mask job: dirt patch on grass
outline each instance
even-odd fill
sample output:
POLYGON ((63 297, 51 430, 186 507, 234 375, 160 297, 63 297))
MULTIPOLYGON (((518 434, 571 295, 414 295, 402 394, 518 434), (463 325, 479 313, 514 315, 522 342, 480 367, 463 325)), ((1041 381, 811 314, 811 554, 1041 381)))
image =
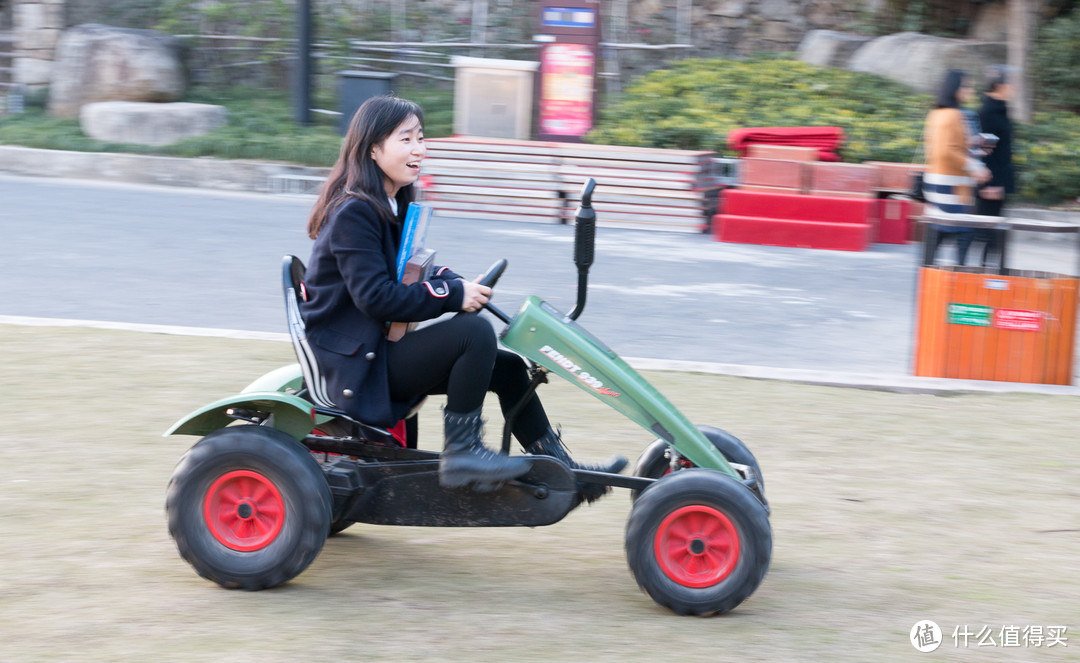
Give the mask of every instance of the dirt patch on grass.
MULTIPOLYGON (((623 534, 631 502, 622 490, 550 527, 534 529, 421 529, 357 525, 330 540, 310 569, 280 589, 254 593, 226 591, 201 579, 179 557, 166 531, 163 503, 172 467, 195 438, 160 436, 175 420, 202 404, 237 391, 263 372, 292 361, 287 344, 103 331, 0 327, 8 389, 0 407, 0 546, 0 660, 131 661, 503 660, 864 661, 918 658, 907 637, 913 623, 931 618, 945 630, 945 644, 925 660, 1064 660, 1080 646, 1080 467, 1076 447, 1080 408, 1076 398, 1027 395, 906 395, 686 374, 652 373, 647 377, 694 421, 724 427, 745 440, 761 462, 773 510, 774 554, 769 574, 757 593, 731 614, 710 620, 673 617, 638 590, 625 564, 623 534), (950 636, 954 626, 1020 627, 1068 625, 1069 648, 955 648, 950 636)), ((620 452, 633 460, 652 436, 568 384, 546 385, 540 393, 575 456, 588 461, 620 452)), ((439 403, 430 402, 422 414, 422 447, 439 447, 439 403)), ((489 439, 496 440, 501 425, 492 406, 489 439)))

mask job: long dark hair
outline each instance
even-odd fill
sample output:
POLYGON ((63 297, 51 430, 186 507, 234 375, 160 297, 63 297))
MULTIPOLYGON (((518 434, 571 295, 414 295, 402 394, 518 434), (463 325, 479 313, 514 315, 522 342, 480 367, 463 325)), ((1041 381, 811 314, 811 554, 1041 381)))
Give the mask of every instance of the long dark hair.
MULTIPOLYGON (((365 101, 354 115, 344 138, 339 156, 331 170, 308 220, 307 231, 310 238, 314 239, 328 219, 330 213, 350 197, 366 201, 381 215, 389 220, 396 219, 389 204, 384 184, 385 175, 371 157, 372 150, 386 139, 402 123, 414 115, 423 126, 423 111, 417 103, 391 96, 376 96, 365 101)), ((400 189, 396 197, 399 210, 404 210, 415 198, 414 186, 411 184, 400 189)))
POLYGON ((955 69, 947 71, 944 78, 935 101, 936 108, 959 108, 959 101, 957 97, 958 92, 968 77, 966 71, 955 69))

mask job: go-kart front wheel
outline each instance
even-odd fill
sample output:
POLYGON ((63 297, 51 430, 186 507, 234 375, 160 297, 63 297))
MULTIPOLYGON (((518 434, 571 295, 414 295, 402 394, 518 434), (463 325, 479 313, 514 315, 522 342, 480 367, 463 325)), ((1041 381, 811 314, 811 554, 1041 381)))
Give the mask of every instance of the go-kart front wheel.
POLYGON ((257 590, 278 586, 302 572, 319 554, 330 528, 332 499, 326 479, 306 447, 282 432, 263 426, 232 426, 213 432, 194 445, 179 462, 170 481, 166 505, 169 530, 183 559, 189 562, 200 575, 224 587, 257 590))
MULTIPOLYGON (((764 481, 759 463, 745 443, 727 431, 715 427, 702 425, 697 427, 728 462, 746 465, 757 481, 760 497, 764 500, 764 481)), ((657 439, 642 452, 633 470, 635 476, 657 479, 671 473, 671 464, 667 452, 670 446, 662 439, 657 439)), ((676 462, 679 469, 695 467, 687 458, 681 458, 676 462)), ((631 499, 636 501, 641 491, 631 490, 631 499)))
POLYGON ((657 603, 683 615, 707 615, 726 612, 736 607, 756 590, 767 572, 772 550, 771 529, 766 509, 749 488, 735 479, 719 471, 691 468, 665 476, 641 494, 633 506, 626 529, 626 548, 628 563, 637 582, 657 603))

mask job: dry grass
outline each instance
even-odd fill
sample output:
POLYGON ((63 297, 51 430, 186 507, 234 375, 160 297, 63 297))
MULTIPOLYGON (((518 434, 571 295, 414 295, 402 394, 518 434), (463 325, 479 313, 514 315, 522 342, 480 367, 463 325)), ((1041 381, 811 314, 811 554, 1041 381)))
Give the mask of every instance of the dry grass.
MULTIPOLYGON (((1075 398, 1026 395, 904 395, 672 373, 652 373, 648 378, 693 420, 728 428, 747 442, 762 462, 772 506, 775 545, 771 571, 756 594, 730 615, 712 619, 678 618, 654 605, 635 585, 626 567, 622 537, 630 504, 625 490, 575 512, 555 526, 535 529, 417 529, 358 525, 331 540, 309 570, 280 589, 250 594, 223 590, 201 579, 178 557, 164 525, 164 491, 173 466, 194 438, 159 436, 175 419, 205 402, 237 391, 258 374, 292 360, 287 344, 85 330, 0 327, 8 389, 0 413, 0 541, 0 661, 478 661, 642 661, 674 658, 681 661, 893 661, 919 657, 906 638, 914 621, 933 618, 946 632, 946 643, 928 660, 1064 660, 1080 646, 1080 465, 1075 447, 1080 411, 1075 398), (955 649, 948 634, 960 626, 1069 625, 1069 648, 955 649)), ((616 451, 635 458, 651 436, 566 384, 553 384, 541 393, 577 457, 596 460, 616 451)), ((422 431, 437 432, 438 403, 425 408, 422 431)), ((428 434, 421 446, 436 447, 438 438, 428 434)))

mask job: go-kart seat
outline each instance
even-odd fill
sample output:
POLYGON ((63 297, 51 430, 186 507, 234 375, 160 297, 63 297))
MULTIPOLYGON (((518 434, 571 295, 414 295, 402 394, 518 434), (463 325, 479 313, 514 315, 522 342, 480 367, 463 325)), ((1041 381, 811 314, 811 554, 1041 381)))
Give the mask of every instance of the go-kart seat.
POLYGON ((303 279, 306 269, 304 263, 296 256, 286 255, 283 260, 283 286, 290 338, 299 363, 310 398, 319 407, 340 412, 340 416, 348 416, 341 412, 329 397, 325 379, 307 340, 305 324, 299 309, 299 297, 303 296, 303 279))
POLYGON ((283 287, 290 338, 311 400, 316 406, 319 413, 352 422, 358 426, 366 439, 416 448, 416 421, 414 416, 419 409, 419 403, 407 417, 409 424, 399 423, 393 431, 359 422, 337 407, 329 397, 326 381, 312 352, 306 334, 306 327, 299 309, 299 298, 306 298, 303 283, 306 267, 300 259, 288 254, 283 259, 283 287))

